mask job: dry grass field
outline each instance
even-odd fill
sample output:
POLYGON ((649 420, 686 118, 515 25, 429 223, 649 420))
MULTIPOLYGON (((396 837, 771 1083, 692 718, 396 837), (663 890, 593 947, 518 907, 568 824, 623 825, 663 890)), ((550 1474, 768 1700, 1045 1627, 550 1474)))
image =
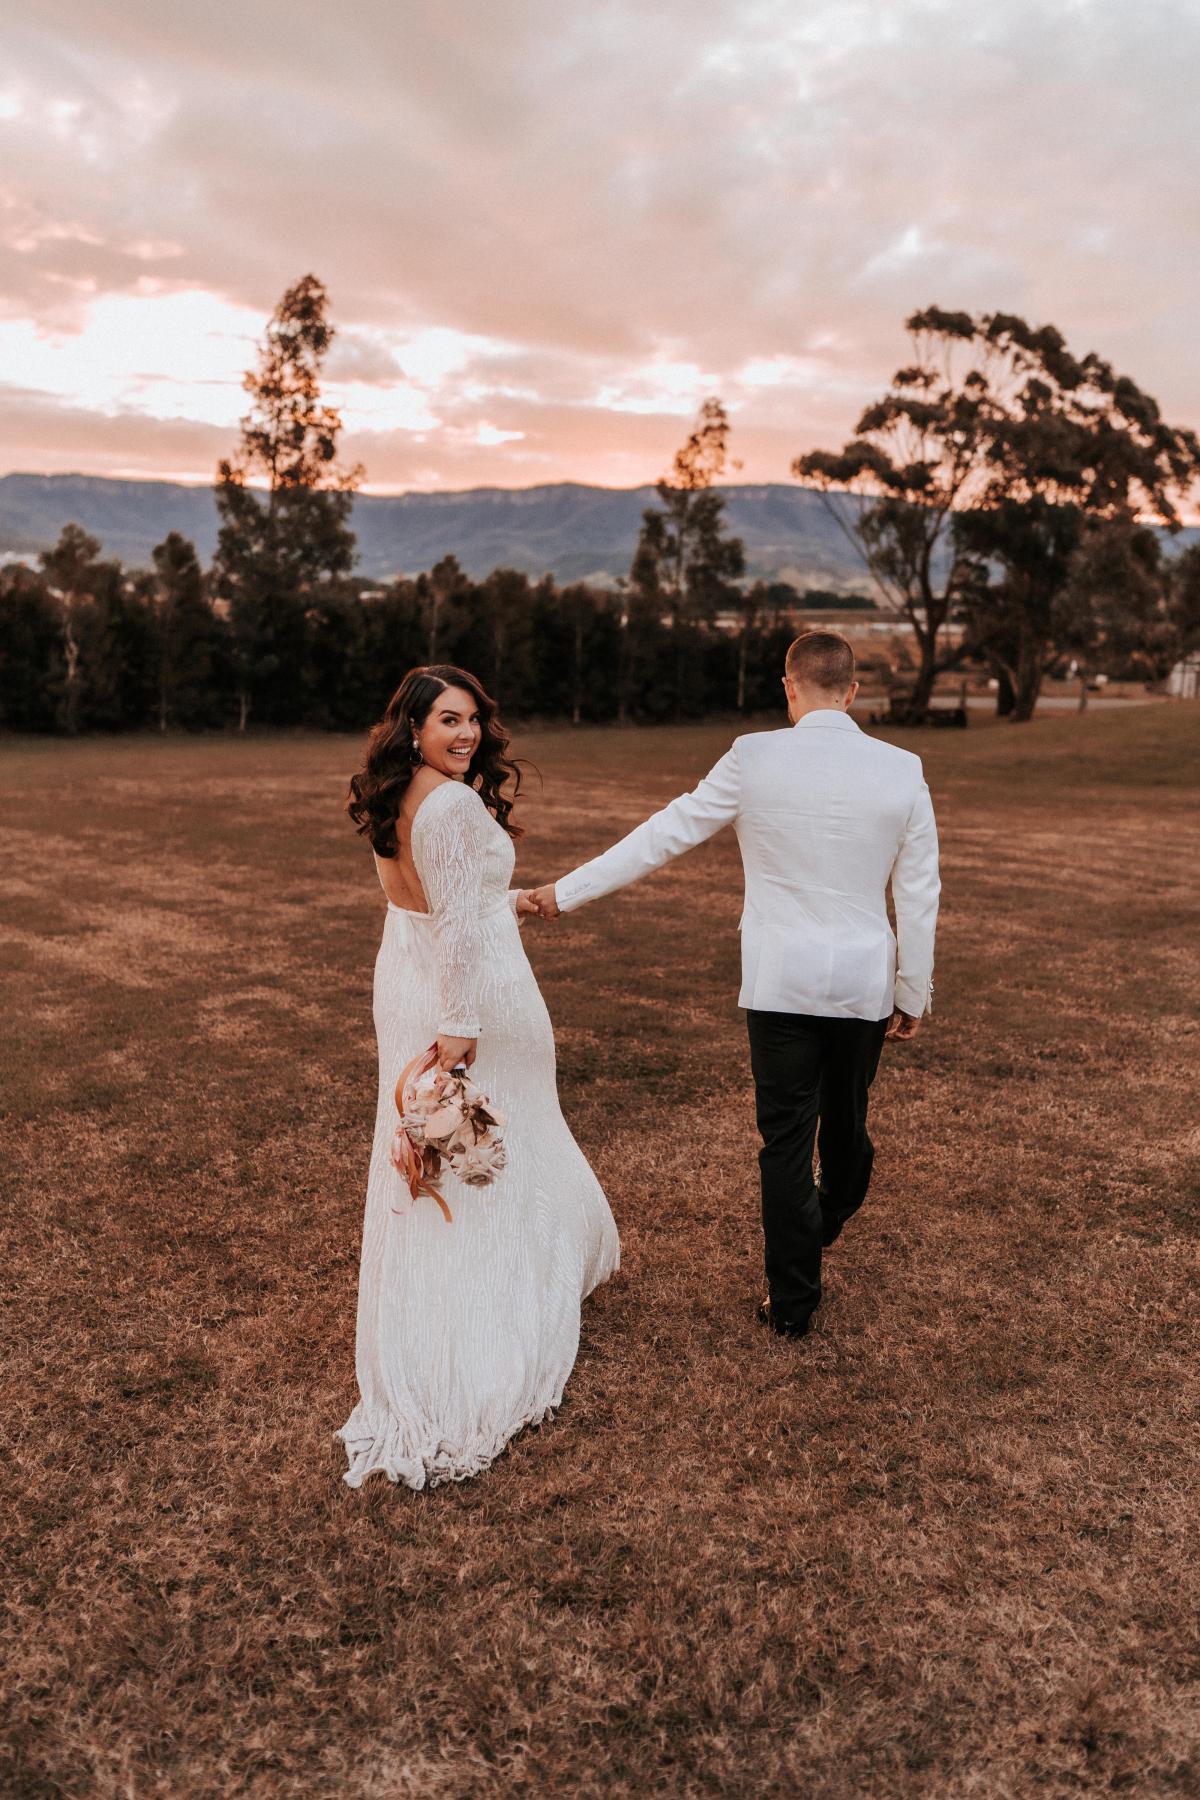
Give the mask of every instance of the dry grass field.
MULTIPOLYGON (((351 1409, 358 1242, 376 1081, 369 990, 383 902, 340 807, 356 744, 331 737, 3 745, 5 1448, 2 1792, 7 1796, 794 1795, 813 1800, 869 1796, 1182 1795, 1200 1792, 1200 1628, 1196 1326, 1200 711, 1183 705, 918 737, 943 827, 945 887, 935 1016, 914 1046, 889 1050, 875 1091, 876 1187, 831 1257, 818 1331, 799 1346, 770 1339, 752 1319, 761 1284, 751 1097, 736 986, 737 855, 729 833, 628 893, 526 934, 558 1028, 564 1109, 612 1198, 623 1238, 623 1273, 587 1305, 578 1365, 557 1419, 520 1437, 480 1481, 417 1495, 379 1479, 352 1494, 332 1433, 351 1409)), ((525 804, 517 875, 528 884, 561 873, 703 773, 731 733, 705 729, 524 734, 545 779, 525 804)))

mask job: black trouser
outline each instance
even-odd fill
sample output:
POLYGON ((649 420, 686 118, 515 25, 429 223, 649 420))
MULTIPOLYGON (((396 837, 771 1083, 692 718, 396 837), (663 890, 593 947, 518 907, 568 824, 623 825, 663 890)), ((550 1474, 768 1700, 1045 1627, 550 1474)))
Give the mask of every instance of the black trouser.
POLYGON ((877 1069, 888 1020, 872 1021, 750 1010, 747 1017, 758 1126, 763 1142, 760 1159, 766 1274, 773 1318, 780 1324, 802 1326, 819 1303, 822 1242, 829 1243, 866 1197, 874 1152, 866 1125, 869 1088, 877 1069), (813 1161, 819 1126, 820 1191, 813 1178, 813 1161))

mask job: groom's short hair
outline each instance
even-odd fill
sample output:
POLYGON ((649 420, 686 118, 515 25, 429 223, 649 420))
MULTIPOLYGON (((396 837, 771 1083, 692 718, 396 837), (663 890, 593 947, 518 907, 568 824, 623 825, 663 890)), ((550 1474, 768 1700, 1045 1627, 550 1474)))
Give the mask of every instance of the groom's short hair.
POLYGON ((839 695, 846 694, 855 679, 855 657, 850 643, 838 633, 822 630, 811 630, 794 639, 787 652, 785 666, 786 674, 795 682, 839 695))

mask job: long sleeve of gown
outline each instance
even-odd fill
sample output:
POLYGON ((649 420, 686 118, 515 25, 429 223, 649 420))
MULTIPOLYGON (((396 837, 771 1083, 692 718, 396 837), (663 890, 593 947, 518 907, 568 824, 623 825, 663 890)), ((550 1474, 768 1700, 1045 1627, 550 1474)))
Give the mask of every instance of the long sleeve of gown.
POLYGON ((438 1028, 439 1036, 468 1038, 480 1035, 478 999, 483 939, 481 924, 486 812, 478 793, 459 782, 449 782, 425 798, 415 816, 411 839, 413 859, 435 924, 441 1005, 438 1028))

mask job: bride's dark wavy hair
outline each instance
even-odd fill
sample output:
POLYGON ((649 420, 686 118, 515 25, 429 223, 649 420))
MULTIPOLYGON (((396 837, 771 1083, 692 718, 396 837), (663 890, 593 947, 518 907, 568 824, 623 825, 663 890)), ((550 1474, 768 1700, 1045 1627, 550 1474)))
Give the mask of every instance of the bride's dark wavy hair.
POLYGON ((421 762, 413 754, 414 731, 424 724, 439 695, 451 686, 468 691, 475 700, 481 727, 480 741, 466 773, 466 784, 475 788, 498 822, 513 839, 523 835, 520 827, 511 822, 512 807, 521 789, 520 761, 508 758, 509 735, 499 721, 496 705, 473 674, 452 665, 418 666, 407 673, 368 738, 362 766, 350 781, 346 809, 360 835, 366 835, 379 857, 394 858, 398 851, 396 824, 400 802, 421 762), (511 796, 502 792, 511 779, 511 796))

